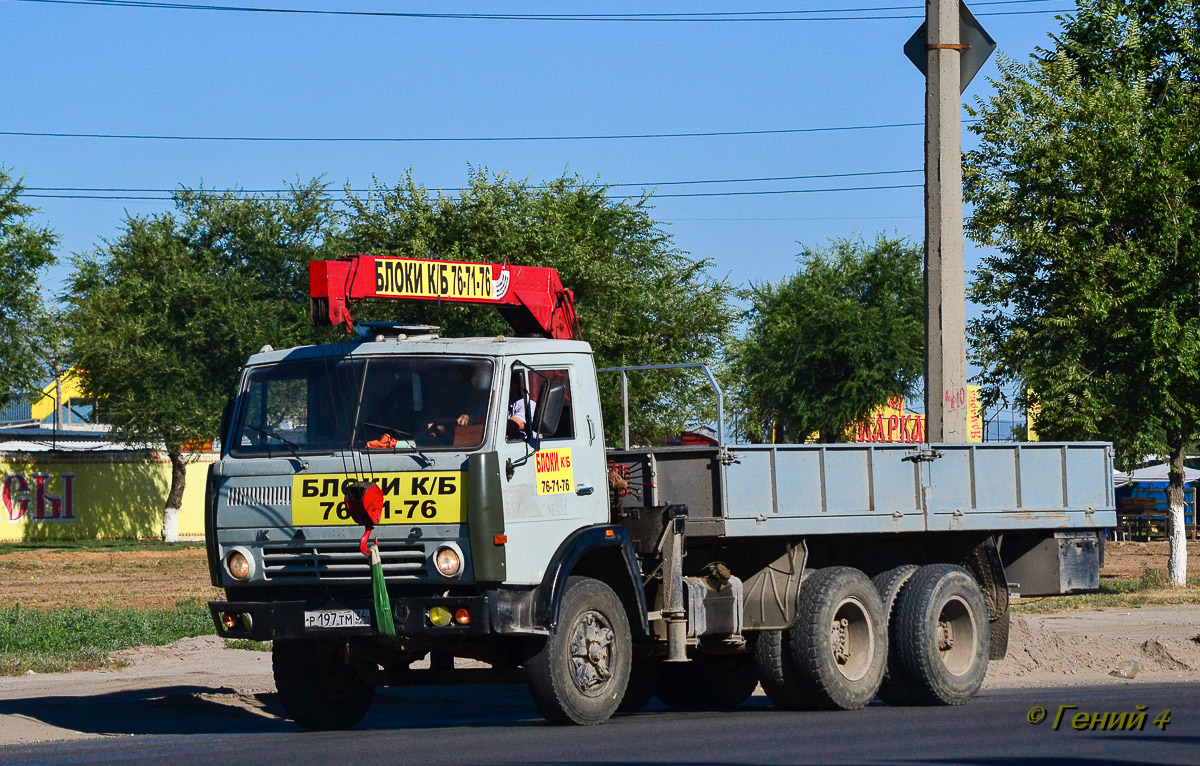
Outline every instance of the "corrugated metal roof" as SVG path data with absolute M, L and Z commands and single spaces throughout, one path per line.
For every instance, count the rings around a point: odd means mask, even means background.
M 0 423 L 31 420 L 32 416 L 32 405 L 26 401 L 12 401 L 0 409 Z
M 127 451 L 144 448 L 109 440 L 110 429 L 107 425 L 89 424 L 76 424 L 68 426 L 60 426 L 56 431 L 51 424 L 38 423 L 0 427 L 0 452 L 32 452 L 65 451 L 93 452 L 100 451 Z

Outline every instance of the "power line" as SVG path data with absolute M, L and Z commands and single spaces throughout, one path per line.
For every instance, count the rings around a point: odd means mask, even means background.
M 672 224 L 678 222 L 790 222 L 813 221 L 848 221 L 909 220 L 922 220 L 924 216 L 900 215 L 880 215 L 878 216 L 830 216 L 808 217 L 680 217 L 673 217 L 663 223 Z
M 369 143 L 499 142 L 560 141 L 617 140 L 780 135 L 828 132 L 874 130 L 924 126 L 924 122 L 908 122 L 882 124 L 758 130 L 693 132 L 541 136 L 409 137 L 313 137 L 291 136 L 210 136 L 188 135 L 51 132 L 19 131 L 0 131 L 1 136 L 134 140 L 175 141 L 331 143 L 338 142 Z
M 815 189 L 757 190 L 725 192 L 705 192 L 653 195 L 653 199 L 672 198 L 680 198 L 748 196 L 821 193 L 832 192 L 865 191 L 923 188 L 924 184 L 905 184 L 899 185 L 846 187 Z
M 599 13 L 549 14 L 364 11 L 265 7 L 188 3 L 154 2 L 150 0 L 13 0 L 18 2 L 115 8 L 132 8 L 272 14 L 417 19 L 492 21 L 588 22 L 663 23 L 803 22 L 909 19 L 924 18 L 924 14 L 869 16 L 857 15 L 847 16 L 815 15 L 820 14 L 886 12 L 924 10 L 924 5 L 890 6 L 774 11 L 728 12 L 626 13 Z M 977 16 L 1040 14 L 1069 12 L 1075 9 L 1071 8 L 981 12 Z M 1061 1 L 1057 0 L 993 0 L 975 5 L 998 6 Z
M 867 171 L 828 174 L 712 179 L 646 182 L 596 183 L 609 188 L 644 187 L 746 183 L 891 175 L 923 172 L 920 168 L 904 170 Z M 24 186 L 24 190 L 35 192 L 144 193 L 155 193 L 172 194 L 182 191 L 215 196 L 230 194 L 280 194 L 292 191 L 284 188 L 256 189 L 231 188 L 227 189 L 146 188 L 124 187 L 46 187 Z M 464 187 L 438 187 L 433 191 L 458 192 L 469 190 Z M 370 193 L 376 189 L 349 189 L 344 190 L 353 193 Z M 541 184 L 528 187 L 535 189 L 547 189 L 548 185 Z
M 651 195 L 652 199 L 752 196 L 803 194 L 924 188 L 922 184 L 892 185 L 844 187 L 809 189 L 753 190 L 744 191 L 672 193 Z M 97 194 L 81 193 L 77 194 L 35 193 L 22 192 L 20 196 L 24 198 L 45 199 L 111 200 L 152 201 L 172 202 L 172 197 L 117 194 Z M 340 201 L 346 198 L 335 196 Z

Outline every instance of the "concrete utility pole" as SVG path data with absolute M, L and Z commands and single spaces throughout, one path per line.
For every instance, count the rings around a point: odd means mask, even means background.
M 926 383 L 926 437 L 928 442 L 967 442 L 967 426 L 964 252 L 962 207 L 961 130 L 961 89 L 960 58 L 965 48 L 960 41 L 960 0 L 926 0 L 928 35 L 926 49 L 925 206 Z

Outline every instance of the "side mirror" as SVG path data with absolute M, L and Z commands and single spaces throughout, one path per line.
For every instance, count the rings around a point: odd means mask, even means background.
M 222 411 L 221 419 L 217 438 L 220 441 L 222 457 L 228 450 L 228 445 L 231 440 L 228 433 L 231 422 L 235 400 L 232 396 L 227 399 Z
M 559 426 L 566 398 L 566 386 L 559 382 L 546 382 L 539 392 L 536 401 L 531 432 L 540 434 L 544 437 L 553 436 Z

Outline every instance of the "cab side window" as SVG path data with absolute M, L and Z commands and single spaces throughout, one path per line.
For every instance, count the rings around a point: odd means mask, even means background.
M 531 373 L 528 377 L 532 397 L 536 397 L 545 382 L 542 376 L 548 381 L 560 383 L 566 387 L 566 396 L 561 418 L 557 428 L 554 433 L 542 433 L 542 439 L 569 439 L 575 437 L 572 388 L 568 369 L 538 369 L 536 374 Z

